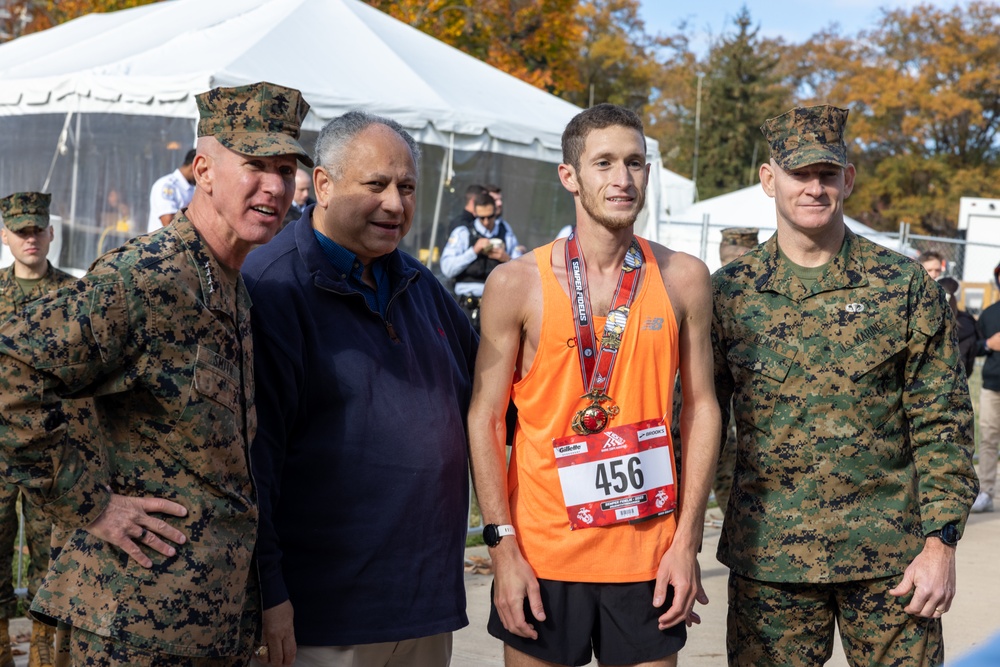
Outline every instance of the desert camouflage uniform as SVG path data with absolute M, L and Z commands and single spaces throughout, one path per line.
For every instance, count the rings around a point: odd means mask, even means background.
M 972 464 L 973 414 L 964 375 L 960 370 L 951 314 L 941 289 L 919 265 L 848 231 L 841 251 L 809 290 L 797 279 L 787 261 L 780 261 L 776 236 L 714 274 L 713 340 L 718 400 L 727 413 L 731 398 L 738 433 L 735 477 L 717 557 L 738 576 L 779 585 L 858 582 L 899 575 L 922 550 L 925 535 L 952 522 L 962 531 L 978 486 Z M 772 608 L 768 622 L 779 628 L 794 623 Z M 922 625 L 933 624 L 940 638 L 940 620 L 914 619 Z M 858 622 L 878 626 L 880 614 Z
M 30 498 L 61 523 L 78 526 L 92 523 L 108 503 L 110 493 L 170 499 L 188 508 L 184 518 L 166 517 L 189 538 L 170 558 L 145 549 L 154 565 L 144 569 L 118 548 L 77 529 L 52 565 L 52 571 L 34 600 L 33 609 L 84 630 L 154 652 L 186 656 L 235 656 L 234 665 L 249 660 L 259 605 L 252 560 L 258 514 L 248 466 L 248 445 L 255 433 L 249 299 L 241 278 L 224 270 L 182 212 L 170 226 L 99 258 L 85 278 L 50 299 L 30 304 L 23 317 L 0 328 L 0 447 L 8 454 L 0 464 L 0 475 L 20 484 Z M 55 398 L 93 395 L 101 428 L 83 434 Z M 104 461 L 87 461 L 85 451 L 105 451 Z
M 21 499 L 25 523 L 25 543 L 28 549 L 27 588 L 29 593 L 25 603 L 30 604 L 48 568 L 52 527 L 52 521 L 30 503 Z M 73 276 L 58 269 L 49 264 L 47 273 L 26 295 L 15 280 L 13 265 L 0 272 L 0 324 L 16 316 L 24 305 L 45 295 L 49 292 L 76 280 Z M 19 493 L 18 486 L 0 482 L 0 573 L 10 573 L 17 560 L 14 550 L 17 546 L 18 522 L 16 503 Z M 11 579 L 10 585 L 0 585 L 0 619 L 15 617 L 17 604 Z

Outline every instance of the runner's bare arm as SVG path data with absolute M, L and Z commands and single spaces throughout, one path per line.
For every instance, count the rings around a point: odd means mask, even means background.
M 675 588 L 672 606 L 659 618 L 660 628 L 670 627 L 688 618 L 696 599 L 703 604 L 707 603 L 697 565 L 697 554 L 703 535 L 705 509 L 718 457 L 721 426 L 720 410 L 715 396 L 711 336 L 712 294 L 708 270 L 700 260 L 685 254 L 667 252 L 666 258 L 658 260 L 679 327 L 679 354 L 683 401 L 680 419 L 681 439 L 683 443 L 677 532 L 671 546 L 661 559 L 654 596 L 653 605 L 663 604 L 669 583 Z
M 537 266 L 529 255 L 496 268 L 486 282 L 480 313 L 482 334 L 476 362 L 473 390 L 468 420 L 471 465 L 476 493 L 484 523 L 511 524 L 506 481 L 505 419 L 515 367 L 520 351 L 527 314 L 525 295 L 532 289 L 540 289 Z M 504 626 L 509 632 L 536 640 L 538 634 L 524 614 L 523 601 L 527 597 L 536 620 L 545 620 L 537 580 L 531 567 L 524 559 L 515 536 L 502 539 L 499 545 L 491 550 L 495 573 L 494 584 L 494 600 Z

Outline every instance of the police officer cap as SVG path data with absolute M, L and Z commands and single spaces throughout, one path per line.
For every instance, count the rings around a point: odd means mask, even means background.
M 846 146 L 843 135 L 849 110 L 827 105 L 809 107 L 797 107 L 778 117 L 769 119 L 760 128 L 770 146 L 770 155 L 781 168 L 787 171 L 814 164 L 824 163 L 847 167 Z
M 301 125 L 310 107 L 298 90 L 266 82 L 227 88 L 218 87 L 196 96 L 200 117 L 197 129 L 197 136 L 213 136 L 224 146 L 241 154 L 255 156 L 295 155 L 301 162 L 310 168 L 314 166 L 311 158 L 298 142 Z
M 721 243 L 724 245 L 730 245 L 745 248 L 755 248 L 758 244 L 758 236 L 759 230 L 756 228 L 726 228 L 721 231 L 722 238 Z
M 42 229 L 46 228 L 50 225 L 49 207 L 51 200 L 51 194 L 33 192 L 22 192 L 12 194 L 0 200 L 0 215 L 2 215 L 4 227 L 14 232 L 31 227 Z

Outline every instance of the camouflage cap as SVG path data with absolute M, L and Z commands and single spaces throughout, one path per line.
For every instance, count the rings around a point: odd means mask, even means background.
M 849 111 L 828 105 L 808 107 L 797 107 L 778 117 L 769 119 L 760 128 L 770 146 L 770 155 L 780 167 L 786 171 L 813 164 L 824 163 L 834 164 L 843 167 L 847 167 L 846 147 L 843 135 Z
M 200 117 L 197 129 L 198 136 L 212 136 L 229 149 L 245 155 L 261 156 L 294 155 L 305 165 L 313 168 L 313 161 L 298 142 L 301 125 L 310 107 L 298 90 L 266 82 L 228 88 L 216 88 L 196 96 Z
M 42 229 L 46 228 L 50 225 L 49 207 L 51 200 L 51 194 L 33 192 L 22 192 L 12 194 L 0 200 L 0 213 L 2 217 L 4 226 L 14 232 L 31 227 Z
M 722 236 L 721 244 L 726 245 L 731 245 L 744 248 L 755 248 L 758 244 L 758 228 L 727 228 L 720 231 Z

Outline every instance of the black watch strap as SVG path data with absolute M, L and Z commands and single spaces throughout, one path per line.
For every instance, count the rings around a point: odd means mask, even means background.
M 931 531 L 926 537 L 937 537 L 941 542 L 947 546 L 956 546 L 960 538 L 960 535 L 957 528 L 954 524 L 946 524 L 942 529 Z

